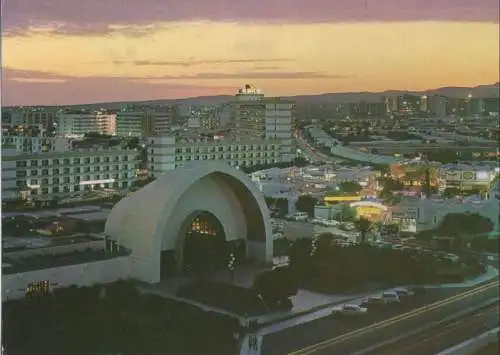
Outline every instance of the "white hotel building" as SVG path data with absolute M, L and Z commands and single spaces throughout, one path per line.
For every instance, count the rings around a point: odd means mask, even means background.
M 82 136 L 89 132 L 110 135 L 116 135 L 116 114 L 112 114 L 98 111 L 92 112 L 83 112 L 60 112 L 57 116 L 57 127 L 56 131 L 58 136 L 64 137 L 75 136 Z
M 111 148 L 111 149 L 88 150 L 80 149 L 76 151 L 52 152 L 33 154 L 19 153 L 14 150 L 2 149 L 2 200 L 16 199 L 49 200 L 78 195 L 86 191 L 92 190 L 97 186 L 117 190 L 126 190 L 130 188 L 136 177 L 136 173 L 139 160 L 139 151 L 130 149 Z
M 275 164 L 282 162 L 281 141 L 269 139 L 265 140 L 247 139 L 238 138 L 232 139 L 178 139 L 173 136 L 165 136 L 161 137 L 150 137 L 148 140 L 148 166 L 152 176 L 156 177 L 167 171 L 182 167 L 186 162 L 199 160 L 204 161 L 224 161 L 230 165 L 236 167 L 241 167 L 258 165 Z
M 293 147 L 293 112 L 296 104 L 293 101 L 270 97 L 265 97 L 261 90 L 254 88 L 249 85 L 245 85 L 245 87 L 239 90 L 231 104 L 231 118 L 235 131 L 235 136 L 242 137 L 248 139 L 259 139 L 280 140 L 281 162 L 291 162 L 295 157 L 295 153 Z

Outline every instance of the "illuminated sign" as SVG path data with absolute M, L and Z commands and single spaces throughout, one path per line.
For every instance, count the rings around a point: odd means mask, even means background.
M 349 195 L 347 196 L 325 196 L 324 199 L 325 202 L 345 202 L 360 201 L 362 198 L 362 196 L 358 195 Z
M 463 172 L 462 176 L 463 180 L 474 180 L 475 176 L 475 173 L 471 171 L 467 171 Z
M 382 204 L 377 202 L 367 201 L 360 201 L 358 202 L 354 202 L 350 204 L 350 207 L 354 207 L 371 208 L 376 208 L 380 209 L 384 211 L 386 211 L 389 209 L 384 205 Z
M 487 171 L 477 171 L 476 174 L 476 180 L 481 181 L 488 181 L 489 179 L 489 175 Z
M 104 180 L 94 180 L 80 181 L 79 185 L 95 185 L 100 184 L 111 183 L 115 182 L 115 179 L 106 179 Z

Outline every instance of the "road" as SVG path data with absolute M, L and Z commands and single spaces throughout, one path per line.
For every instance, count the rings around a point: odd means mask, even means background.
M 389 345 L 383 346 L 374 350 L 356 354 L 359 355 L 397 355 L 401 354 L 410 355 L 435 354 L 445 350 L 465 341 L 476 337 L 487 331 L 498 327 L 499 321 L 499 309 L 498 304 L 478 311 L 466 316 L 462 317 L 458 320 L 451 321 Z
M 440 320 L 470 307 L 474 307 L 486 301 L 498 298 L 499 294 L 499 283 L 497 279 L 475 287 L 467 289 L 428 289 L 425 294 L 406 299 L 402 304 L 377 311 L 371 311 L 366 316 L 349 319 L 335 319 L 331 317 L 323 318 L 269 335 L 264 338 L 262 349 L 262 355 L 275 355 L 286 354 L 290 355 L 329 354 L 351 354 L 370 347 L 398 335 L 405 334 L 421 326 Z
M 301 136 L 299 135 L 296 140 L 301 149 L 303 149 L 307 156 L 314 162 L 321 162 L 325 160 L 325 158 L 316 152 L 314 148 Z

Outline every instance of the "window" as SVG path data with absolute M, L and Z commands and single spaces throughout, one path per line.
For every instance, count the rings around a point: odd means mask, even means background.
M 30 185 L 34 186 L 32 185 L 38 185 L 38 180 L 34 179 L 31 179 L 30 181 Z

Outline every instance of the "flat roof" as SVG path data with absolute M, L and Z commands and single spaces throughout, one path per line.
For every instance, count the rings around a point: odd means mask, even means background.
M 6 218 L 22 216 L 37 218 L 51 217 L 54 216 L 65 215 L 80 214 L 93 212 L 106 211 L 110 211 L 107 209 L 103 210 L 101 207 L 94 205 L 86 205 L 82 206 L 67 208 L 63 208 L 52 210 L 43 210 L 11 212 L 2 212 L 2 218 Z
M 99 221 L 106 220 L 111 210 L 110 209 L 106 209 L 104 210 L 87 213 L 74 214 L 70 216 L 71 218 L 80 220 L 91 221 Z

